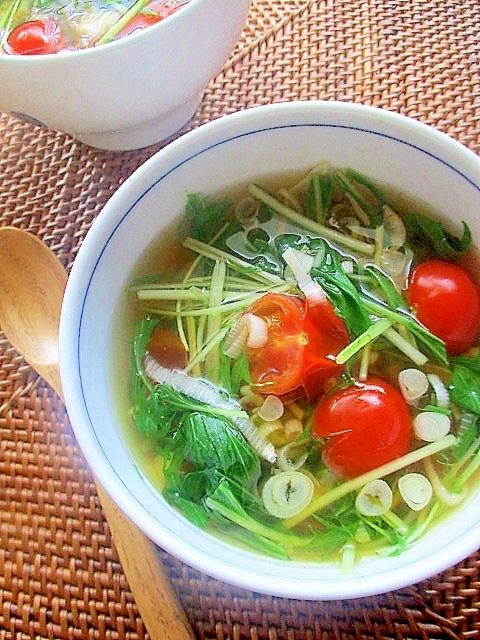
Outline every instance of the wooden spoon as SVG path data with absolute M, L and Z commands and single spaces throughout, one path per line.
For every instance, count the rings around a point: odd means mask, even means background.
M 67 279 L 67 272 L 52 251 L 38 238 L 24 230 L 11 227 L 0 228 L 0 326 L 5 336 L 27 362 L 54 390 L 62 398 L 58 356 L 58 335 L 61 307 Z M 194 636 L 185 614 L 178 601 L 154 544 L 123 514 L 100 484 L 96 481 L 96 487 L 121 563 L 141 616 L 152 640 L 193 640 Z

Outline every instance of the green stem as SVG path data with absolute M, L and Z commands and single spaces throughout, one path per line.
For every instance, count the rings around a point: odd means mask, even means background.
M 360 253 L 372 256 L 374 252 L 374 248 L 372 245 L 338 232 L 314 221 L 297 212 L 293 209 L 285 205 L 272 196 L 267 192 L 255 184 L 250 184 L 247 189 L 251 196 L 261 201 L 279 214 L 305 229 L 315 233 L 317 236 L 326 238 Z
M 284 524 L 289 528 L 293 527 L 300 523 L 309 517 L 352 492 L 358 490 L 367 484 L 372 481 L 389 475 L 401 469 L 411 465 L 425 458 L 455 445 L 456 437 L 450 434 L 438 440 L 425 446 L 410 452 L 392 461 L 343 483 L 312 500 L 306 509 L 296 516 L 285 520 Z
M 148 1 L 149 0 L 137 0 L 101 37 L 97 41 L 97 45 L 105 44 L 113 40 L 130 21 L 135 16 L 143 10 Z
M 153 288 L 147 288 L 139 290 L 137 294 L 138 299 L 151 301 L 156 300 L 162 300 L 166 301 L 171 300 L 194 301 L 203 302 L 208 300 L 208 293 L 205 292 L 195 287 L 191 287 L 187 289 Z
M 344 364 L 354 355 L 364 347 L 386 331 L 390 326 L 391 328 L 392 321 L 387 319 L 380 319 L 371 326 L 343 349 L 339 353 L 336 357 L 337 364 Z
M 3 20 L 0 24 L 0 28 L 4 33 L 0 35 L 8 36 L 12 28 L 14 20 L 15 15 L 23 1 L 24 0 L 16 0 L 10 5 L 10 9 L 6 12 Z M 32 2 L 28 4 L 32 7 Z
M 229 267 L 247 273 L 251 278 L 258 279 L 272 283 L 278 283 L 282 280 L 277 276 L 256 268 L 249 263 L 228 253 L 210 245 L 190 237 L 184 240 L 184 246 L 207 258 L 214 260 L 224 260 Z
M 391 327 L 384 331 L 384 335 L 390 342 L 407 356 L 412 362 L 418 366 L 423 366 L 429 359 L 407 340 L 392 328 Z
M 212 274 L 210 294 L 209 295 L 208 306 L 210 311 L 207 322 L 207 342 L 210 342 L 220 331 L 222 317 L 221 304 L 223 298 L 224 286 L 226 271 L 226 263 L 222 260 L 218 260 L 215 264 Z M 205 373 L 213 382 L 218 382 L 218 373 L 220 361 L 219 358 L 219 353 L 217 349 L 211 349 L 205 359 Z
M 230 302 L 223 302 L 215 308 L 186 309 L 175 311 L 158 307 L 148 307 L 144 310 L 149 313 L 157 315 L 162 314 L 166 316 L 173 317 L 177 316 L 181 317 L 196 316 L 207 316 L 211 313 L 221 312 L 226 313 L 240 312 L 252 304 L 264 295 L 263 290 Z M 285 284 L 278 287 L 272 288 L 271 291 L 279 293 L 289 292 L 292 288 L 291 285 Z

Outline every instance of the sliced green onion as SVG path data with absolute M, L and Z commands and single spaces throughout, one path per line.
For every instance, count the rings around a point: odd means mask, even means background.
M 429 373 L 427 376 L 429 381 L 433 388 L 436 398 L 436 403 L 439 407 L 444 408 L 450 408 L 450 397 L 447 389 L 441 378 L 437 374 L 433 373 Z
M 429 388 L 429 381 L 426 374 L 421 370 L 414 368 L 409 368 L 401 371 L 398 376 L 399 387 L 406 402 L 411 406 L 417 406 L 419 401 L 427 392 Z
M 388 483 L 382 479 L 375 479 L 362 487 L 355 500 L 355 507 L 362 515 L 369 516 L 379 516 L 384 514 L 391 508 L 393 500 L 393 493 Z
M 279 518 L 285 518 L 294 516 L 301 512 L 310 502 L 313 496 L 314 488 L 313 482 L 309 477 L 302 473 L 297 471 L 284 471 L 270 477 L 265 484 L 262 490 L 262 499 L 265 507 L 270 514 Z
M 372 245 L 358 240 L 320 224 L 308 218 L 282 203 L 255 184 L 250 184 L 247 189 L 251 196 L 259 200 L 284 217 L 321 237 L 329 239 L 353 250 L 368 255 L 373 255 L 374 249 Z
M 307 459 L 308 455 L 308 452 L 303 444 L 295 442 L 291 442 L 278 449 L 277 466 L 283 471 L 295 471 L 301 468 Z
M 325 492 L 325 493 L 313 499 L 309 506 L 297 517 L 293 517 L 284 523 L 289 528 L 295 526 L 312 515 L 321 510 L 352 492 L 356 491 L 373 480 L 384 477 L 420 461 L 430 456 L 452 447 L 456 444 L 457 440 L 451 433 L 443 438 L 420 448 L 412 451 L 392 461 L 361 475 L 346 481 Z
M 417 473 L 409 473 L 404 475 L 399 479 L 398 486 L 401 496 L 408 506 L 414 511 L 418 511 L 427 506 L 431 499 L 433 494 L 433 490 L 431 482 L 423 474 Z
M 272 395 L 268 395 L 265 399 L 263 403 L 258 410 L 258 417 L 262 420 L 267 422 L 272 421 L 279 420 L 283 416 L 284 410 L 284 405 L 282 401 L 279 397 Z
M 416 415 L 413 421 L 413 429 L 414 433 L 417 438 L 426 442 L 434 442 L 444 437 L 450 432 L 451 424 L 449 416 L 435 411 L 423 411 Z

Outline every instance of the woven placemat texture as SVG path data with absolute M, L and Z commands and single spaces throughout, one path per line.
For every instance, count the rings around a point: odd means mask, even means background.
M 248 22 L 240 40 L 222 72 L 209 84 L 198 112 L 179 134 L 223 115 L 256 105 L 280 101 L 318 99 L 352 101 L 398 111 L 435 127 L 480 153 L 480 8 L 477 0 L 253 0 Z M 93 480 L 75 440 L 63 405 L 0 335 L 0 638 L 49 640 L 98 639 L 140 640 L 148 637 L 124 575 L 99 503 Z M 231 587 L 196 571 L 159 550 L 199 640 L 423 639 L 480 639 L 480 561 L 477 553 L 440 575 L 393 593 L 350 601 L 304 602 L 266 596 Z M 69 269 L 91 224 L 112 193 L 144 161 L 163 145 L 125 153 L 104 152 L 86 147 L 67 136 L 36 127 L 0 113 L 0 224 L 27 228 L 45 240 Z

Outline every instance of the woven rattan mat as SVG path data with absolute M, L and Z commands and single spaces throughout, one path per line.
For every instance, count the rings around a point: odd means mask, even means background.
M 185 130 L 233 111 L 259 104 L 294 99 L 333 99 L 366 103 L 407 114 L 444 131 L 478 153 L 480 149 L 479 2 L 475 0 L 254 0 L 246 28 L 228 64 L 209 86 L 200 109 Z M 144 639 L 147 635 L 111 540 L 90 473 L 76 444 L 63 405 L 0 335 L 0 638 L 73 639 Z M 161 551 L 173 583 L 199 640 L 294 640 L 370 638 L 480 638 L 480 562 L 477 553 L 438 576 L 400 591 L 352 601 L 304 602 L 266 596 L 234 588 L 199 573 Z M 90 225 L 117 186 L 160 147 L 124 153 L 101 152 L 87 147 L 66 136 L 40 129 L 3 114 L 0 119 L 0 223 L 25 227 L 42 237 L 69 268 Z

